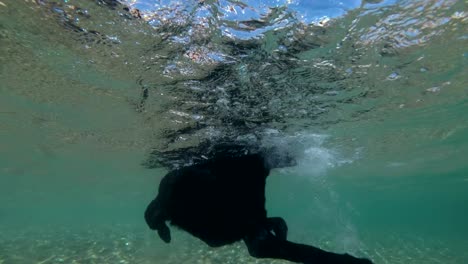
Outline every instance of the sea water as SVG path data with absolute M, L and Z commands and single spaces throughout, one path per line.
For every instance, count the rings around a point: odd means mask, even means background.
M 266 185 L 268 215 L 282 217 L 288 222 L 290 240 L 315 245 L 327 250 L 369 257 L 376 263 L 445 263 L 468 264 L 468 165 L 467 10 L 465 1 L 304 1 L 130 1 L 78 0 L 52 1 L 0 0 L 0 263 L 285 263 L 277 260 L 258 260 L 250 257 L 244 245 L 240 243 L 214 249 L 183 232 L 173 229 L 173 241 L 166 245 L 145 224 L 142 212 L 156 193 L 158 182 L 167 170 L 158 164 L 155 153 L 196 148 L 200 143 L 226 140 L 280 146 L 294 152 L 298 160 L 296 167 L 273 170 Z

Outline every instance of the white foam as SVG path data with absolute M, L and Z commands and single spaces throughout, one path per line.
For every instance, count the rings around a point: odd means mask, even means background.
M 318 180 L 325 176 L 329 170 L 329 169 L 338 167 L 344 164 L 352 163 L 359 156 L 357 151 L 353 157 L 346 157 L 339 151 L 341 150 L 326 145 L 329 136 L 324 134 L 310 133 L 297 133 L 293 135 L 285 136 L 280 136 L 279 133 L 269 133 L 269 137 L 264 142 L 264 144 L 274 145 L 287 151 L 295 155 L 297 159 L 297 165 L 294 167 L 281 169 L 282 172 L 302 177 L 306 177 L 312 180 Z

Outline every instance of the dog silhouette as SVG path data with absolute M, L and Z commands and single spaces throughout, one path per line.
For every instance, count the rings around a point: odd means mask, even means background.
M 272 157 L 264 153 L 255 153 L 242 155 L 218 155 L 198 164 L 187 166 L 170 171 L 160 182 L 158 195 L 148 206 L 145 212 L 145 220 L 150 228 L 157 231 L 161 239 L 167 243 L 171 241 L 170 230 L 166 221 L 200 239 L 213 248 L 233 243 L 240 240 L 244 241 L 251 256 L 259 258 L 267 258 L 282 259 L 299 263 L 372 264 L 370 260 L 357 258 L 347 254 L 339 254 L 325 251 L 309 245 L 294 243 L 287 240 L 288 226 L 282 217 L 268 217 L 265 207 L 265 184 L 271 169 L 281 167 L 292 166 L 296 162 L 288 154 L 280 157 Z

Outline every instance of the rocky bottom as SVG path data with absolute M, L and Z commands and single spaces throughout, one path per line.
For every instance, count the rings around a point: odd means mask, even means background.
M 32 229 L 0 228 L 0 264 L 20 264 L 35 263 L 39 264 L 56 263 L 137 263 L 178 264 L 182 263 L 205 264 L 269 263 L 273 264 L 288 263 L 290 262 L 266 259 L 262 260 L 250 257 L 243 243 L 239 243 L 214 249 L 193 238 L 182 232 L 174 232 L 172 244 L 165 244 L 152 232 L 141 227 L 137 228 L 129 226 L 74 228 L 59 228 L 51 226 L 46 228 Z M 468 252 L 463 250 L 468 244 L 451 247 L 442 241 L 426 240 L 419 238 L 405 238 L 392 235 L 387 236 L 379 236 L 378 241 L 374 238 L 373 242 L 369 238 L 361 237 L 359 243 L 353 243 L 359 248 L 354 250 L 356 255 L 368 256 L 377 264 L 383 263 L 396 264 L 430 264 L 434 263 L 457 264 L 468 263 Z M 313 244 L 329 251 L 338 248 L 331 240 L 324 237 L 318 240 Z

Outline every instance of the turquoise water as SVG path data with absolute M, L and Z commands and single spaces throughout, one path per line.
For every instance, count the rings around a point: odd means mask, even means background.
M 344 3 L 304 1 L 244 1 L 207 1 L 202 5 L 191 2 L 161 1 L 156 4 L 146 1 L 128 1 L 130 6 L 141 9 L 141 18 L 135 18 L 120 6 L 110 7 L 103 1 L 0 1 L 0 263 L 283 263 L 250 258 L 242 242 L 214 250 L 184 233 L 175 231 L 173 242 L 167 246 L 143 223 L 143 210 L 155 194 L 159 180 L 167 170 L 155 167 L 155 157 L 151 153 L 186 149 L 217 140 L 243 140 L 291 148 L 299 157 L 299 166 L 273 171 L 267 186 L 267 207 L 270 215 L 280 215 L 288 222 L 291 240 L 317 245 L 325 249 L 370 257 L 377 263 L 446 263 L 463 264 L 468 262 L 468 162 L 467 17 L 466 1 L 348 1 Z M 145 88 L 150 96 L 143 98 Z

